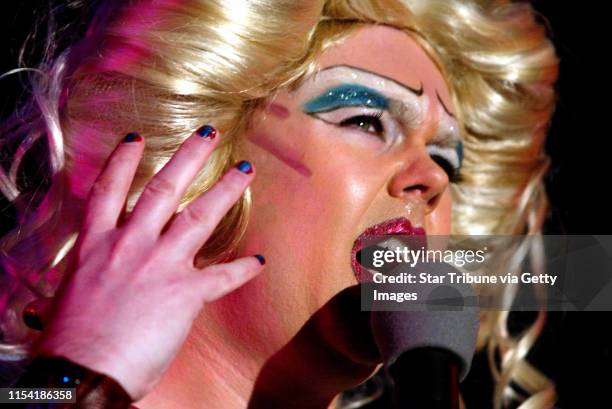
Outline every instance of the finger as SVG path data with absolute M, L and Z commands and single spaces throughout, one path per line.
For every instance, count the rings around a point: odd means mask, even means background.
M 265 258 L 259 254 L 254 256 L 243 257 L 227 263 L 217 264 L 204 268 L 201 273 L 195 273 L 193 279 L 195 288 L 200 292 L 203 302 L 210 302 L 222 297 L 232 291 L 241 286 L 264 270 Z
M 215 129 L 208 125 L 200 128 L 184 141 L 175 154 L 165 165 L 147 184 L 126 224 L 128 229 L 134 229 L 139 232 L 146 231 L 158 234 L 176 210 L 183 195 L 214 149 L 217 143 L 217 133 Z
M 27 304 L 23 311 L 22 317 L 25 324 L 32 329 L 38 330 L 42 330 L 47 322 L 51 311 L 52 298 L 42 298 L 33 301 Z
M 84 219 L 84 230 L 86 234 L 109 230 L 115 227 L 122 212 L 125 201 L 142 155 L 144 147 L 143 138 L 135 133 L 129 133 L 116 148 L 108 159 L 107 163 L 94 183 L 91 190 Z
M 180 248 L 192 257 L 197 251 L 208 239 L 222 218 L 241 196 L 254 177 L 254 168 L 248 161 L 241 161 L 226 173 L 222 177 L 212 188 L 198 197 L 180 212 L 175 218 L 168 229 L 162 236 L 162 242 L 168 243 L 174 248 Z

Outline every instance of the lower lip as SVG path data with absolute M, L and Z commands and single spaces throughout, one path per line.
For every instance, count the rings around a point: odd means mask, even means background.
M 364 247 L 364 243 L 367 243 L 368 239 L 372 237 L 388 235 L 394 235 L 419 236 L 426 237 L 426 233 L 424 229 L 420 227 L 413 227 L 408 219 L 404 218 L 396 218 L 369 228 L 356 239 L 351 252 L 351 264 L 358 282 L 363 282 L 371 273 L 357 261 L 357 253 Z

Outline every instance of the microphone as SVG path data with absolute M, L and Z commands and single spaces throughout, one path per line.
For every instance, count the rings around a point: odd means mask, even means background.
M 419 295 L 419 301 L 411 305 L 410 310 L 395 311 L 371 311 L 371 325 L 375 341 L 380 351 L 386 370 L 393 383 L 393 397 L 396 408 L 425 409 L 459 409 L 459 383 L 468 373 L 474 353 L 479 325 L 479 313 L 474 292 L 471 286 L 467 284 L 438 285 L 428 284 L 410 284 L 410 291 L 416 291 Z M 427 263 L 428 272 L 434 269 L 438 273 L 458 272 L 455 268 L 445 263 Z

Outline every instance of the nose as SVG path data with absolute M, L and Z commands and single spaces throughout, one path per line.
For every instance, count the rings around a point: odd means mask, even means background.
M 410 157 L 398 164 L 398 168 L 391 180 L 388 187 L 391 196 L 407 201 L 416 200 L 420 200 L 426 204 L 426 213 L 429 214 L 437 207 L 441 197 L 449 183 L 448 175 L 429 155 L 424 145 L 419 151 L 418 154 L 413 150 Z

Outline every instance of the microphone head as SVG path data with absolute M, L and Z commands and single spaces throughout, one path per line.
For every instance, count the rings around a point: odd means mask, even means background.
M 469 371 L 476 346 L 476 342 L 479 326 L 479 309 L 473 288 L 468 284 L 410 284 L 410 291 L 418 293 L 420 300 L 412 303 L 408 310 L 395 311 L 371 311 L 371 322 L 373 334 L 386 367 L 390 367 L 403 353 L 420 348 L 437 348 L 448 351 L 455 355 L 460 365 L 459 376 L 462 381 Z M 428 271 L 436 271 L 436 275 L 447 272 L 458 272 L 455 268 L 445 263 L 427 263 Z

